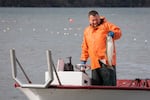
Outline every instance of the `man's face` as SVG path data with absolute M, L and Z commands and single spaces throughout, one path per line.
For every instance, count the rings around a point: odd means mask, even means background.
M 98 15 L 92 16 L 94 15 L 90 15 L 89 18 L 89 22 L 92 27 L 96 28 L 100 23 L 100 16 Z

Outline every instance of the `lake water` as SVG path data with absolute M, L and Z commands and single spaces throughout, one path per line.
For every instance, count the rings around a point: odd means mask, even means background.
M 25 96 L 13 86 L 14 82 L 11 75 L 11 69 L 9 53 L 9 49 L 15 48 L 17 56 L 23 67 L 33 83 L 44 83 L 44 72 L 47 70 L 46 53 L 45 51 L 49 49 L 52 50 L 53 59 L 56 65 L 58 58 L 63 58 L 67 62 L 66 56 L 72 56 L 72 62 L 74 65 L 81 62 L 79 61 L 80 56 L 82 37 L 83 32 L 84 28 L 88 25 L 88 21 L 87 14 L 89 10 L 98 10 L 99 14 L 105 16 L 109 21 L 114 23 L 119 26 L 122 30 L 122 38 L 116 42 L 117 54 L 117 78 L 122 79 L 149 78 L 150 76 L 150 31 L 149 33 L 150 25 L 150 8 L 0 8 L 0 100 L 28 100 Z M 21 78 L 23 82 L 27 82 L 26 81 L 22 74 L 19 72 L 19 78 Z M 74 21 L 68 21 L 69 17 Z

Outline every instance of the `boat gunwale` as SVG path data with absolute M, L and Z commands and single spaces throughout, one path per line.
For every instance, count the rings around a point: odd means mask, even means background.
M 126 87 L 112 86 L 74 86 L 64 85 L 66 86 L 62 85 L 52 85 L 47 88 L 63 89 L 100 89 L 113 90 L 145 90 L 150 91 L 150 88 L 146 87 L 148 88 L 144 87 Z
M 135 90 L 146 91 L 150 91 L 150 88 L 148 87 L 126 87 L 120 86 L 122 87 L 118 86 L 79 86 L 65 85 L 51 85 L 47 88 L 41 88 L 35 87 L 31 87 L 30 88 L 31 89 L 69 89 L 67 90 L 72 89 L 77 89 L 92 90 L 99 90 L 97 89 L 106 90 Z M 22 87 L 18 85 L 20 84 L 15 83 L 15 87 L 18 88 L 28 88 L 30 87 L 27 87 Z

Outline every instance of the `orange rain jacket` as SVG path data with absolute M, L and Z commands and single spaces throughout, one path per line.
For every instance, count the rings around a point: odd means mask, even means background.
M 87 61 L 88 58 L 90 58 L 91 62 L 91 68 L 92 70 L 98 68 L 102 67 L 99 64 L 98 60 L 103 60 L 105 59 L 107 65 L 108 63 L 107 64 L 106 48 L 106 36 L 107 36 L 109 31 L 110 31 L 114 32 L 113 43 L 114 41 L 115 40 L 120 38 L 122 34 L 120 28 L 113 24 L 107 21 L 106 21 L 105 17 L 103 17 L 99 19 L 103 21 L 102 25 L 101 23 L 95 30 L 92 26 L 89 25 L 84 31 L 84 34 L 82 44 L 81 58 L 79 59 L 82 61 Z M 113 60 L 112 64 L 115 65 L 116 65 L 116 51 L 114 46 L 114 49 Z

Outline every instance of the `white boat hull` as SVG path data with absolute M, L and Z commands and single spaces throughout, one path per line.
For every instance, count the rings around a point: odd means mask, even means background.
M 69 88 L 49 88 L 45 89 L 35 88 L 22 88 L 18 87 L 29 99 L 30 100 L 149 100 L 150 95 L 150 91 L 146 90 L 130 89 L 120 88 L 122 89 L 116 88 L 88 88 Z

